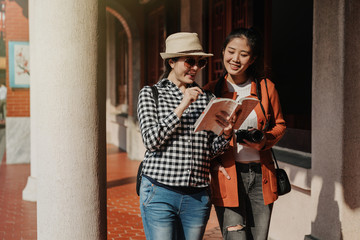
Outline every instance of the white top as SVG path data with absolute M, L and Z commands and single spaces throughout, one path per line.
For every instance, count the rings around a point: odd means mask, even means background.
M 236 143 L 234 147 L 235 154 L 235 161 L 239 162 L 243 162 L 256 161 L 260 160 L 260 155 L 258 150 Z M 237 85 L 229 82 L 230 81 L 227 81 L 227 85 L 230 92 L 237 92 L 237 98 L 241 98 L 249 96 L 251 92 L 251 81 L 250 79 L 245 82 L 245 83 Z M 239 129 L 257 128 L 257 116 L 255 111 L 253 110 L 245 120 Z
M 7 88 L 3 85 L 1 86 L 0 87 L 0 100 L 5 100 L 7 95 Z

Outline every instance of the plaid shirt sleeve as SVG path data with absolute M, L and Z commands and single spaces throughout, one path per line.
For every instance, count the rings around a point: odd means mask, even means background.
M 151 87 L 146 86 L 140 91 L 138 105 L 138 117 L 139 119 L 141 132 L 144 144 L 146 148 L 151 151 L 154 151 L 160 148 L 160 147 L 171 135 L 175 130 L 176 126 L 180 124 L 180 121 L 175 112 L 171 111 L 166 118 L 158 119 L 158 110 L 156 106 L 155 101 L 152 95 Z
M 212 159 L 222 154 L 228 149 L 230 141 L 231 138 L 230 137 L 227 141 L 222 134 L 220 137 L 210 131 L 210 141 L 211 145 L 210 158 Z

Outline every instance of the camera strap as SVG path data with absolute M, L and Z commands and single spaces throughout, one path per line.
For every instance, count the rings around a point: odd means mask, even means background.
M 269 126 L 269 120 L 267 118 L 265 110 L 263 105 L 262 102 L 261 85 L 259 80 L 255 78 L 256 87 L 256 91 L 258 99 L 260 100 L 260 106 L 264 115 L 266 122 L 264 128 L 263 127 L 262 131 L 268 130 L 267 129 Z M 266 91 L 269 99 L 268 89 L 267 86 L 267 82 L 266 78 L 264 78 L 266 89 Z M 269 101 L 269 102 L 271 106 L 270 98 Z

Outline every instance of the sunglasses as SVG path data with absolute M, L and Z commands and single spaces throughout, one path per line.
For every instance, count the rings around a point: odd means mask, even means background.
M 184 64 L 187 68 L 191 68 L 195 66 L 195 65 L 199 68 L 203 68 L 205 67 L 207 63 L 207 59 L 204 58 L 197 60 L 193 58 L 187 58 L 184 60 Z

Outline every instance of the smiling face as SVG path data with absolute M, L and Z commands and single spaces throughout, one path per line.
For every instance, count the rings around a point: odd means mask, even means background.
M 170 73 L 169 74 L 168 79 L 178 86 L 181 90 L 185 88 L 187 84 L 192 84 L 195 80 L 196 75 L 201 68 L 199 68 L 196 63 L 194 66 L 190 66 L 184 62 L 189 57 L 180 57 L 176 62 L 172 60 L 169 60 L 169 65 L 170 65 L 172 69 Z M 198 60 L 202 57 L 191 57 L 195 59 L 198 64 Z
M 238 84 L 245 82 L 247 79 L 246 71 L 250 65 L 254 62 L 255 58 L 254 58 L 250 47 L 246 38 L 240 38 L 238 37 L 231 40 L 226 46 L 223 52 L 223 60 L 224 66 L 228 74 L 228 80 Z

